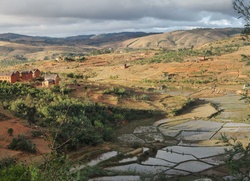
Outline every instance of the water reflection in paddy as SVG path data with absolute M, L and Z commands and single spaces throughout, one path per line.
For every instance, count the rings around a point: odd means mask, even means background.
M 107 170 L 124 171 L 137 173 L 144 174 L 155 174 L 160 173 L 168 169 L 169 169 L 169 167 L 163 166 L 147 165 L 143 165 L 136 163 L 132 164 L 119 166 L 110 167 L 106 168 Z
M 107 176 L 105 177 L 101 177 L 97 178 L 89 179 L 89 181 L 140 181 L 140 176 Z
M 214 144 L 216 143 L 223 133 L 246 139 L 250 139 L 250 136 L 246 135 L 250 132 L 250 125 L 241 123 L 232 123 L 233 113 L 237 118 L 245 114 L 249 114 L 249 109 L 248 104 L 241 100 L 240 97 L 232 94 L 224 97 L 208 98 L 205 99 L 219 105 L 219 109 L 223 109 L 223 112 L 212 119 L 205 117 L 200 117 L 196 118 L 192 117 L 178 117 L 159 120 L 153 126 L 143 127 L 137 127 L 132 134 L 122 136 L 120 140 L 125 142 L 129 141 L 134 142 L 155 144 L 156 143 L 167 143 L 166 137 L 171 137 L 177 141 L 176 146 L 170 146 L 158 148 L 157 153 L 153 155 L 148 156 L 141 161 L 139 155 L 121 160 L 117 162 L 123 165 L 111 166 L 105 169 L 125 172 L 133 171 L 135 175 L 144 174 L 151 174 L 156 175 L 161 174 L 165 174 L 166 178 L 173 177 L 177 175 L 187 175 L 198 172 L 201 173 L 208 170 L 219 172 L 221 172 L 215 168 L 224 163 L 225 155 L 223 155 L 226 147 Z M 197 115 L 202 115 L 200 111 L 206 112 L 206 107 L 203 109 L 196 109 L 200 113 Z M 178 92 L 173 92 L 173 94 L 178 94 Z

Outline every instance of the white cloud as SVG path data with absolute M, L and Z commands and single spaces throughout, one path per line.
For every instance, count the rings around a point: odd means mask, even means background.
M 7 32 L 23 33 L 31 35 L 65 36 L 69 35 L 86 34 L 123 31 L 150 31 L 171 30 L 177 28 L 183 29 L 186 27 L 213 27 L 238 26 L 242 25 L 242 21 L 236 20 L 237 15 L 232 8 L 232 0 L 211 0 L 207 1 L 195 0 L 90 0 L 21 0 L 5 0 L 1 2 L 0 11 L 0 33 Z

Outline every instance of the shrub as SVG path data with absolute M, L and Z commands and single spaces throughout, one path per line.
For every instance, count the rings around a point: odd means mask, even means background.
M 72 78 L 74 78 L 74 74 L 73 73 L 69 73 L 68 72 L 67 77 Z
M 235 180 L 249 180 L 250 176 L 249 177 L 250 163 L 250 144 L 249 144 L 246 146 L 243 145 L 242 142 L 239 141 L 235 138 L 230 138 L 226 136 L 228 135 L 222 134 L 220 140 L 228 146 L 227 150 L 226 148 L 225 151 L 225 155 L 227 155 L 225 162 L 225 165 L 226 167 L 235 178 Z
M 15 160 L 12 158 L 5 158 L 1 160 L 0 161 L 0 170 L 2 170 L 4 168 L 15 164 Z
M 134 99 L 138 100 L 142 100 L 149 101 L 150 100 L 150 96 L 145 94 L 141 94 L 143 95 L 138 96 L 140 95 L 134 97 L 136 98 Z
M 102 93 L 107 94 L 115 94 L 121 96 L 123 96 L 128 94 L 126 91 L 126 89 L 117 87 L 113 87 L 111 88 L 103 91 L 105 92 Z
M 31 173 L 29 172 L 27 167 L 21 164 L 17 164 L 9 167 L 6 167 L 0 170 L 0 180 L 3 181 L 25 181 L 34 180 L 32 179 L 31 178 Z
M 135 149 L 140 148 L 144 145 L 140 142 L 133 142 L 131 146 L 131 147 Z
M 82 62 L 86 60 L 86 57 L 83 56 L 81 57 L 76 61 L 81 62 Z
M 16 150 L 26 151 L 32 153 L 36 153 L 35 145 L 23 135 L 18 135 L 18 137 L 13 138 L 12 141 L 8 147 L 9 149 Z
M 43 135 L 42 131 L 38 130 L 36 131 L 31 131 L 33 137 L 35 137 L 35 138 Z
M 75 60 L 75 59 L 70 57 L 65 57 L 64 60 L 68 62 L 76 61 Z
M 69 73 L 65 75 L 69 78 L 73 78 L 80 79 L 84 78 L 84 76 L 80 74 Z
M 11 136 L 13 135 L 13 129 L 11 128 L 10 127 L 7 131 L 10 137 Z
M 112 79 L 118 79 L 118 75 L 112 76 L 111 74 L 109 78 Z
M 179 113 L 180 115 L 180 110 L 175 108 L 171 111 L 174 116 L 178 115 Z

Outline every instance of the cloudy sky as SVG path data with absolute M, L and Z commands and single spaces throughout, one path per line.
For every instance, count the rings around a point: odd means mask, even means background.
M 130 31 L 159 32 L 164 32 L 179 29 L 188 29 L 202 27 L 210 27 L 214 28 L 229 27 L 242 27 L 244 23 L 236 17 L 239 17 L 234 11 L 232 7 L 232 0 L 0 0 L 0 33 L 5 33 L 9 32 L 30 35 L 48 36 L 57 37 L 88 34 L 95 34 L 115 32 Z

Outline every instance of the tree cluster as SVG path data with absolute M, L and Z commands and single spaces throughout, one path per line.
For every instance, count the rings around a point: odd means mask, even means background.
M 17 116 L 27 120 L 31 124 L 38 125 L 48 129 L 49 127 L 55 141 L 53 147 L 55 149 L 69 149 L 67 150 L 75 149 L 82 146 L 89 145 L 96 145 L 104 141 L 108 141 L 115 138 L 113 128 L 119 124 L 124 119 L 129 120 L 136 119 L 137 116 L 141 117 L 145 117 L 152 115 L 150 111 L 127 109 L 129 110 L 112 107 L 110 107 L 87 101 L 83 101 L 60 94 L 47 89 L 38 89 L 31 86 L 31 85 L 18 83 L 12 84 L 5 82 L 0 82 L 0 98 L 2 101 L 3 107 L 12 111 Z

